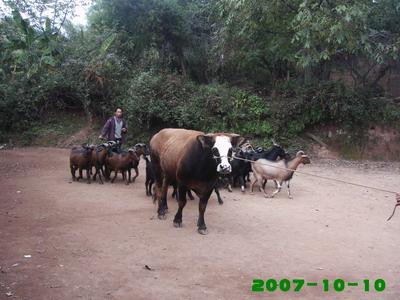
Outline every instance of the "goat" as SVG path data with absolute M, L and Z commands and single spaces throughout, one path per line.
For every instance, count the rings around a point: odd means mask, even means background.
M 111 156 L 107 156 L 106 159 L 106 168 L 107 176 L 109 176 L 111 171 L 113 171 L 116 173 L 111 181 L 113 184 L 117 176 L 118 172 L 121 172 L 124 180 L 125 180 L 127 185 L 129 184 L 128 177 L 126 173 L 131 167 L 134 161 L 139 161 L 139 159 L 135 152 L 135 149 L 130 149 L 126 152 L 124 152 L 119 154 L 115 154 L 115 153 Z
M 274 142 L 274 146 L 268 151 L 262 150 L 257 151 L 257 152 L 252 149 L 250 151 L 246 151 L 249 147 L 240 149 L 235 153 L 234 157 L 231 162 L 232 168 L 232 172 L 228 175 L 229 182 L 228 187 L 228 191 L 232 193 L 232 185 L 235 186 L 236 181 L 239 181 L 241 187 L 241 191 L 245 192 L 246 183 L 246 178 L 249 178 L 249 173 L 252 171 L 250 162 L 247 160 L 255 161 L 262 158 L 269 160 L 274 161 L 279 158 L 282 159 L 287 158 L 287 154 L 284 149 L 275 143 Z M 247 161 L 242 160 L 246 159 Z
M 146 195 L 148 196 L 152 196 L 152 185 L 154 184 L 155 180 L 155 176 L 154 171 L 152 165 L 152 163 L 149 158 L 145 155 L 144 157 L 146 164 L 146 178 L 145 183 Z
M 83 178 L 82 174 L 82 170 L 85 169 L 87 177 L 87 183 L 90 184 L 91 182 L 91 177 L 92 157 L 92 153 L 94 149 L 94 145 L 88 146 L 90 145 L 83 145 L 80 147 L 72 147 L 70 154 L 70 168 L 73 181 L 78 181 Z M 80 177 L 76 178 L 75 173 L 78 168 L 79 170 L 79 176 Z
M 256 182 L 259 182 L 259 189 L 261 192 L 261 187 L 263 180 L 267 180 L 269 179 L 273 179 L 277 188 L 270 197 L 266 194 L 265 187 L 263 189 L 265 197 L 273 198 L 281 189 L 283 181 L 286 181 L 288 190 L 288 197 L 292 198 L 290 191 L 290 181 L 292 178 L 294 171 L 290 170 L 296 170 L 300 164 L 310 164 L 310 159 L 303 151 L 299 151 L 294 158 L 290 160 L 286 158 L 282 160 L 278 161 L 271 161 L 264 159 L 259 159 L 255 162 L 251 163 L 255 179 L 251 186 L 251 193 L 253 193 L 253 189 Z
M 92 152 L 92 164 L 95 168 L 95 172 L 93 176 L 93 180 L 96 181 L 96 178 L 98 174 L 100 184 L 103 184 L 103 179 L 102 181 L 101 172 L 105 178 L 106 177 L 103 168 L 104 164 L 105 166 L 105 161 L 107 156 L 110 149 L 115 146 L 116 142 L 114 141 L 109 141 L 107 142 L 97 146 L 95 150 L 95 151 Z
M 138 167 L 140 159 L 141 156 L 145 157 L 145 156 L 150 154 L 148 148 L 146 144 L 142 143 L 138 143 L 133 148 L 138 159 L 137 160 L 133 160 L 129 168 L 128 169 L 129 182 L 134 182 L 137 177 L 139 176 L 139 172 Z M 132 167 L 135 171 L 135 176 L 134 176 L 131 181 L 131 171 Z

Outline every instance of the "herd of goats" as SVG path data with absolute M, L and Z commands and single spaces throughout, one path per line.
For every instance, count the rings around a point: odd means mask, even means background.
M 134 182 L 139 174 L 138 167 L 141 156 L 146 161 L 146 173 L 145 188 L 147 196 L 153 196 L 153 200 L 158 202 L 158 215 L 160 219 L 164 219 L 167 208 L 167 193 L 169 185 L 174 187 L 173 197 L 178 198 L 179 208 L 174 220 L 174 225 L 178 227 L 182 224 L 182 211 L 186 201 L 186 196 L 193 200 L 192 190 L 200 198 L 198 229 L 200 233 L 205 234 L 204 211 L 212 191 L 216 193 L 219 205 L 223 203 L 218 190 L 224 185 L 232 193 L 232 187 L 239 183 L 242 192 L 245 192 L 247 182 L 251 182 L 251 194 L 257 182 L 259 190 L 264 192 L 265 197 L 273 197 L 282 189 L 282 184 L 286 181 L 289 198 L 292 198 L 289 184 L 294 172 L 300 164 L 309 164 L 311 159 L 301 150 L 292 158 L 282 147 L 275 143 L 271 149 L 265 150 L 260 147 L 254 148 L 249 141 L 239 135 L 222 133 L 212 134 L 205 134 L 201 132 L 190 130 L 169 128 L 162 130 L 151 138 L 150 147 L 143 143 L 138 143 L 132 148 L 125 150 L 120 148 L 116 142 L 112 141 L 105 142 L 99 145 L 84 145 L 72 148 L 70 154 L 70 168 L 73 181 L 79 181 L 83 176 L 83 170 L 86 170 L 87 183 L 97 179 L 103 185 L 103 178 L 108 181 L 114 182 L 119 172 L 127 184 Z M 268 180 L 274 181 L 276 189 L 270 196 L 266 192 L 266 184 Z M 135 170 L 135 176 L 131 176 L 131 169 Z M 250 173 L 253 173 L 253 180 L 250 180 Z M 79 176 L 75 177 L 78 169 Z

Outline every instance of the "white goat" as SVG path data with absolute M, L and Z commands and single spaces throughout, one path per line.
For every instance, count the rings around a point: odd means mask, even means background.
M 251 185 L 251 193 L 253 193 L 254 184 L 258 182 L 259 190 L 262 191 L 261 187 L 264 179 L 265 183 L 270 179 L 274 180 L 275 184 L 277 188 L 270 196 L 268 196 L 265 190 L 265 184 L 263 191 L 265 197 L 273 198 L 281 189 L 283 181 L 286 181 L 288 190 L 288 197 L 292 198 L 290 191 L 290 181 L 292 178 L 294 171 L 286 170 L 287 169 L 296 170 L 300 164 L 310 164 L 310 159 L 303 151 L 299 151 L 294 158 L 290 159 L 291 160 L 284 159 L 277 161 L 271 161 L 264 159 L 259 159 L 251 163 L 254 176 L 254 181 Z

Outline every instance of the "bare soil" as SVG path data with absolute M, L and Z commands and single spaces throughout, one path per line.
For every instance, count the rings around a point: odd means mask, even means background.
M 135 183 L 126 186 L 121 178 L 114 184 L 71 182 L 68 166 L 68 150 L 53 148 L 26 148 L 0 151 L 0 299 L 267 299 L 400 299 L 400 210 L 390 222 L 386 222 L 395 202 L 393 195 L 296 174 L 291 182 L 294 199 L 288 199 L 285 189 L 273 199 L 265 199 L 261 193 L 243 195 L 238 188 L 232 193 L 222 190 L 224 205 L 219 206 L 213 194 L 205 213 L 209 234 L 205 236 L 199 235 L 196 230 L 198 200 L 189 201 L 184 210 L 182 228 L 173 228 L 172 221 L 177 205 L 175 199 L 169 199 L 170 210 L 167 220 L 158 220 L 152 200 L 144 194 L 144 164 L 141 160 L 140 175 Z M 383 163 L 359 163 L 324 160 L 313 160 L 311 165 L 302 166 L 300 170 L 399 191 L 400 173 L 399 164 Z M 254 278 L 296 279 L 302 278 L 309 282 L 319 282 L 317 287 L 306 286 L 299 292 L 252 293 L 250 289 Z M 362 287 L 346 287 L 344 292 L 323 292 L 321 283 L 324 278 L 331 280 L 338 278 L 359 283 L 366 279 L 384 278 L 387 288 L 382 293 L 364 292 Z

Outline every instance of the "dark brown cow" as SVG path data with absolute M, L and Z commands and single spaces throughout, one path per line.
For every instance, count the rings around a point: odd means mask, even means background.
M 155 190 L 155 198 L 158 202 L 158 217 L 164 220 L 167 207 L 167 193 L 169 185 L 178 185 L 178 199 L 179 207 L 174 219 L 174 227 L 180 227 L 182 223 L 182 212 L 186 202 L 187 190 L 193 190 L 200 199 L 199 204 L 198 232 L 202 234 L 206 234 L 207 230 L 204 218 L 204 214 L 208 201 L 217 181 L 218 174 L 227 174 L 231 172 L 230 160 L 232 155 L 232 148 L 238 146 L 244 139 L 238 135 L 223 133 L 208 134 L 198 131 L 168 128 L 162 130 L 151 138 L 150 142 L 151 156 L 156 183 Z

